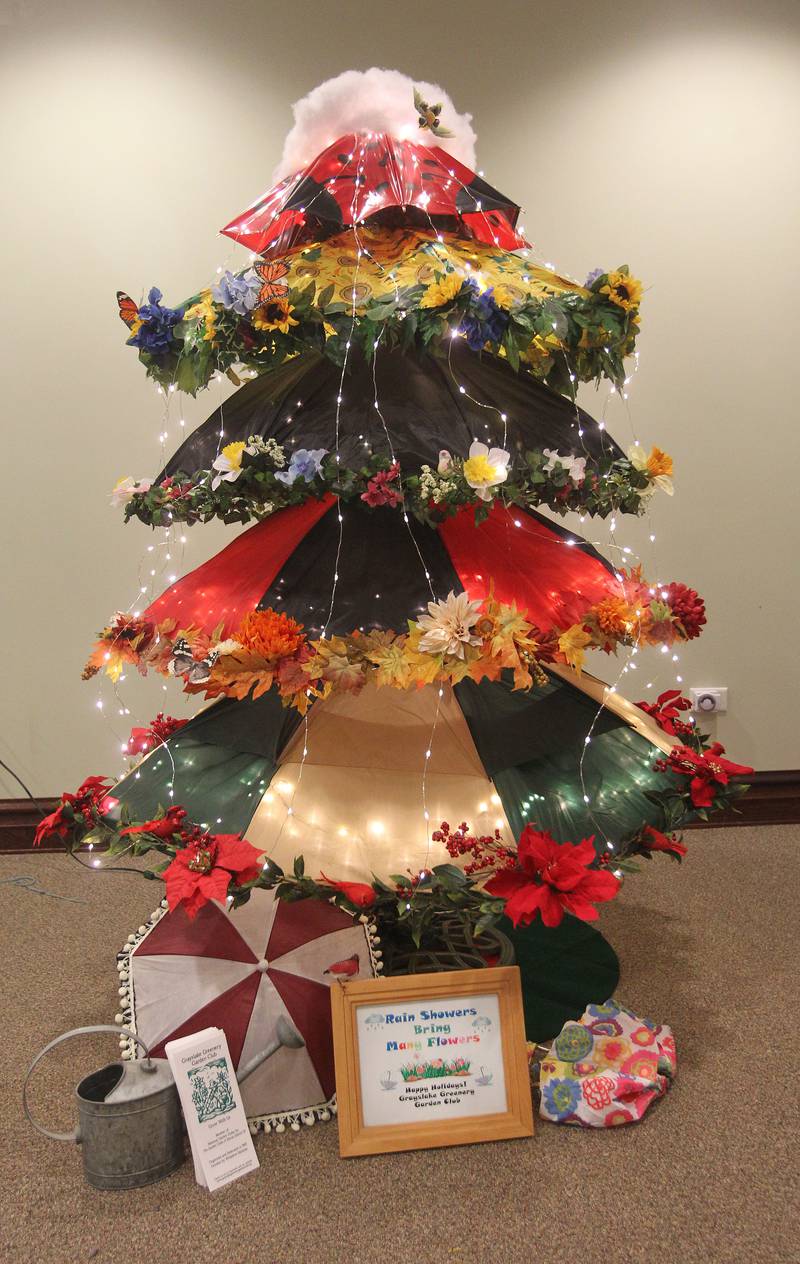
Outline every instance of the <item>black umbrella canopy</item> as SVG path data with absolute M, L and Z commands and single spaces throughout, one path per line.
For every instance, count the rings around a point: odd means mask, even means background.
M 544 448 L 595 459 L 604 454 L 623 455 L 622 450 L 589 414 L 526 374 L 517 372 L 499 358 L 477 355 L 461 340 L 454 340 L 448 357 L 441 358 L 420 350 L 378 350 L 374 363 L 368 364 L 360 353 L 351 354 L 342 382 L 342 369 L 317 352 L 309 352 L 244 385 L 184 441 L 158 477 L 209 469 L 222 444 L 259 435 L 293 447 L 335 449 L 337 401 L 339 394 L 339 450 L 342 466 L 359 468 L 367 453 L 394 454 L 405 470 L 416 470 L 423 464 L 436 465 L 441 448 L 465 457 L 474 439 L 505 447 L 513 453 Z

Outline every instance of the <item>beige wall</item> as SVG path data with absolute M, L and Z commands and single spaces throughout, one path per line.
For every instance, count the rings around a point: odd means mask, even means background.
M 618 402 L 608 408 L 609 429 L 624 443 L 633 431 L 664 446 L 677 460 L 677 496 L 656 501 L 651 528 L 623 521 L 619 541 L 642 549 L 648 572 L 693 583 L 707 598 L 710 620 L 705 635 L 682 656 L 685 685 L 728 685 L 731 711 L 717 726 L 733 755 L 763 768 L 798 767 L 796 667 L 797 426 L 798 136 L 800 129 L 797 4 L 664 4 L 662 0 L 551 4 L 434 0 L 430 3 L 236 2 L 47 3 L 19 0 L 0 21 L 3 204 L 2 242 L 4 472 L 3 711 L 0 752 L 39 794 L 56 793 L 91 772 L 120 770 L 119 735 L 161 707 L 180 714 L 180 697 L 155 682 L 126 681 L 125 698 L 134 714 L 108 725 L 94 707 L 98 689 L 78 677 L 94 632 L 137 592 L 136 569 L 151 535 L 141 524 L 124 527 L 106 497 L 118 475 L 155 473 L 162 412 L 115 315 L 115 288 L 138 295 L 154 282 L 175 302 L 208 280 L 228 252 L 215 230 L 266 186 L 290 121 L 290 103 L 323 78 L 351 66 L 388 65 L 447 85 L 459 108 L 473 111 L 486 176 L 526 205 L 525 225 L 545 257 L 575 275 L 625 261 L 647 282 L 640 372 L 630 397 L 630 422 Z M 189 533 L 188 565 L 206 559 L 230 533 L 208 526 Z M 208 396 L 184 414 L 198 422 L 218 401 Z M 11 779 L 0 780 L 0 796 L 20 793 Z M 655 561 L 646 536 L 657 533 Z M 605 526 L 591 536 L 606 544 Z

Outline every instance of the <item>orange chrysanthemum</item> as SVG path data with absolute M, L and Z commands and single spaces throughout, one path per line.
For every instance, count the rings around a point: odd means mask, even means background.
M 303 626 L 290 617 L 270 609 L 253 611 L 245 616 L 236 634 L 236 638 L 244 648 L 268 660 L 274 660 L 291 657 L 304 643 Z
M 635 611 L 625 600 L 619 597 L 611 596 L 601 601 L 595 608 L 594 612 L 597 623 L 600 628 L 607 636 L 624 637 L 633 631 L 638 621 Z

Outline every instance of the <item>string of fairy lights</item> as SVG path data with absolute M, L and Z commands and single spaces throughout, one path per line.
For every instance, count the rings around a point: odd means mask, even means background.
M 353 135 L 352 151 L 340 159 L 342 166 L 353 161 L 356 147 L 358 154 L 351 206 L 351 226 L 355 259 L 352 276 L 350 337 L 346 341 L 334 417 L 335 461 L 339 463 L 342 408 L 345 403 L 345 384 L 351 346 L 358 316 L 359 280 L 362 259 L 366 258 L 393 283 L 396 299 L 400 292 L 393 270 L 386 270 L 364 243 L 358 228 L 368 216 L 367 202 L 356 212 L 356 204 L 363 175 L 365 155 L 373 133 Z M 168 514 L 168 521 L 160 530 L 164 533 L 157 542 L 146 547 L 137 569 L 137 593 L 126 609 L 136 616 L 144 599 L 152 598 L 158 580 L 166 574 L 169 584 L 176 583 L 184 567 L 187 538 L 185 534 L 176 535 L 176 525 Z M 606 690 L 585 735 L 577 769 L 584 808 L 609 850 L 614 851 L 615 841 L 608 837 L 594 811 L 596 805 L 587 789 L 585 762 L 598 724 L 607 705 L 607 699 L 615 694 L 625 674 L 637 670 L 638 640 L 627 650 L 618 673 Z M 440 718 L 444 688 L 439 686 L 431 729 L 422 760 L 421 783 L 421 809 L 427 841 L 424 864 L 418 876 L 424 878 L 427 872 L 431 848 L 430 815 L 428 801 L 428 777 L 436 729 Z M 495 405 L 476 398 L 458 378 L 452 360 L 453 342 L 462 332 L 454 328 L 448 348 L 447 366 L 459 393 L 475 407 L 494 415 L 502 431 L 502 446 L 507 445 L 510 417 Z M 622 401 L 633 438 L 637 443 L 628 404 L 629 390 L 639 369 L 639 351 L 634 354 L 633 366 L 620 391 L 611 383 L 603 401 L 600 418 L 596 423 L 604 445 L 607 409 L 615 396 Z M 323 638 L 334 616 L 340 562 L 344 538 L 344 517 L 341 499 L 336 496 L 338 539 L 331 583 L 328 613 L 322 631 Z M 613 514 L 607 524 L 609 539 L 590 541 L 596 548 L 609 550 L 622 566 L 642 560 L 630 547 L 617 542 L 617 517 Z M 177 389 L 174 379 L 167 388 L 156 387 L 157 395 L 163 398 L 163 411 L 158 438 L 162 469 L 166 463 L 171 424 L 171 403 Z M 374 406 L 392 462 L 396 461 L 390 426 L 379 399 L 377 365 L 381 334 L 373 345 L 373 376 Z M 302 757 L 291 793 L 278 839 L 287 823 L 296 817 L 295 801 L 309 752 L 309 711 L 303 717 Z M 169 742 L 161 741 L 146 755 L 146 759 L 162 751 L 170 760 L 172 772 L 168 784 L 168 795 L 174 800 L 178 773 Z M 430 574 L 406 512 L 402 508 L 402 517 L 419 559 L 433 601 L 437 600 Z M 217 435 L 216 456 L 220 453 L 225 435 L 223 386 L 225 379 L 219 368 L 210 379 L 220 390 L 220 427 Z M 574 375 L 570 374 L 578 444 L 587 455 Z M 117 714 L 124 719 L 132 715 L 132 710 L 123 699 L 118 685 L 127 680 L 125 672 L 112 685 Z M 414 202 L 425 214 L 438 243 L 444 241 L 427 210 L 427 195 L 422 194 Z M 119 741 L 114 723 L 99 694 L 95 704 Z M 551 539 L 552 547 L 573 547 L 580 541 L 569 537 Z M 473 209 L 483 216 L 489 233 L 497 243 L 490 221 L 479 200 Z M 238 377 L 256 377 L 256 371 L 236 364 L 234 369 Z M 480 285 L 483 277 L 467 263 L 464 270 Z M 411 202 L 416 179 L 406 180 L 404 170 L 402 176 Z M 230 251 L 216 270 L 218 277 L 226 270 L 231 256 Z M 315 200 L 323 191 L 322 187 L 300 211 L 311 211 Z M 449 176 L 468 194 L 467 188 L 452 169 Z M 178 420 L 179 433 L 185 430 L 186 420 L 182 413 Z M 553 263 L 541 259 L 541 266 L 553 270 Z M 365 435 L 364 446 L 372 453 L 371 441 Z M 656 534 L 650 529 L 649 538 L 651 546 L 655 544 Z M 120 750 L 127 753 L 130 745 L 120 741 Z M 531 248 L 526 246 L 521 253 L 528 259 Z M 398 483 L 402 489 L 403 470 L 399 470 Z M 491 427 L 488 419 L 483 430 L 491 434 Z M 680 657 L 673 652 L 672 663 L 677 664 Z M 662 587 L 659 579 L 651 593 Z M 296 409 L 302 408 L 303 400 L 297 400 Z M 250 252 L 250 263 L 259 256 Z M 654 672 L 654 679 L 646 687 L 651 689 L 657 676 Z M 300 181 L 299 175 L 293 186 L 296 191 Z M 679 673 L 675 678 L 679 685 L 683 681 Z M 294 446 L 294 436 L 286 440 Z M 138 768 L 133 771 L 136 778 L 140 776 Z M 661 653 L 670 652 L 665 644 Z M 586 515 L 578 517 L 582 525 Z

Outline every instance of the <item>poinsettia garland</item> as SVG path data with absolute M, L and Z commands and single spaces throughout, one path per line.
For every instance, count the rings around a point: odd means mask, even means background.
M 490 497 L 483 496 L 468 479 L 470 457 L 443 452 L 436 468 L 424 464 L 418 473 L 404 474 L 386 456 L 374 455 L 356 470 L 342 466 L 325 450 L 295 449 L 287 460 L 286 449 L 275 441 L 252 436 L 246 441 L 232 442 L 225 446 L 211 468 L 190 475 L 180 470 L 155 484 L 122 477 L 112 491 L 112 503 L 125 506 L 125 521 L 135 518 L 155 527 L 179 522 L 189 525 L 217 518 L 226 523 L 260 521 L 282 509 L 333 494 L 345 503 L 358 499 L 373 507 L 401 508 L 426 524 L 435 525 L 467 506 L 474 507 L 476 524 L 487 515 L 493 501 L 533 509 L 544 505 L 560 515 L 573 511 L 603 518 L 615 513 L 642 514 L 657 486 L 671 493 L 672 458 L 654 446 L 649 455 L 635 444 L 624 458 L 609 452 L 596 459 L 548 449 L 528 451 L 511 461 L 505 480 L 492 487 Z
M 660 810 L 660 829 L 648 821 L 609 850 L 595 845 L 595 838 L 560 842 L 531 824 L 525 827 L 516 846 L 504 840 L 499 830 L 490 835 L 473 835 L 465 821 L 453 830 L 446 821 L 431 835 L 443 844 L 456 864 L 444 864 L 367 883 L 307 876 L 303 856 L 297 856 L 289 875 L 239 835 L 216 834 L 190 821 L 184 808 L 175 804 L 144 821 L 135 820 L 129 807 L 109 794 L 112 785 L 102 777 L 89 777 L 74 794 L 65 793 L 55 811 L 43 819 L 36 832 L 35 845 L 54 833 L 72 850 L 90 845 L 113 857 L 126 853 L 138 858 L 152 852 L 164 857 L 156 867 L 142 871 L 145 877 L 164 880 L 169 908 L 182 904 L 191 918 L 208 900 L 229 901 L 233 908 L 246 902 L 255 887 L 273 888 L 280 899 L 326 898 L 355 914 L 369 913 L 384 929 L 405 928 L 417 945 L 443 916 L 458 916 L 475 935 L 507 915 L 515 925 L 526 925 L 538 915 L 547 927 L 558 926 L 566 912 L 587 921 L 597 918 L 596 904 L 615 898 L 623 875 L 637 871 L 636 857 L 649 858 L 660 850 L 680 861 L 688 849 L 675 832 L 696 814 L 707 819 L 709 811 L 730 807 L 749 788 L 739 780 L 753 770 L 724 758 L 724 748 L 690 726 L 685 743 L 674 746 L 668 756 L 655 762 L 653 771 L 665 773 L 665 788 L 646 795 Z M 686 709 L 686 701 L 668 690 L 653 706 L 639 704 L 653 714 Z
M 356 347 L 370 361 L 379 342 L 382 347 L 443 349 L 454 334 L 465 338 L 473 350 L 485 350 L 507 360 L 515 370 L 523 369 L 572 399 L 576 381 L 598 381 L 605 376 L 621 387 L 625 377 L 624 359 L 634 351 L 642 286 L 624 266 L 607 273 L 596 271 L 583 289 L 545 296 L 532 295 L 520 301 L 502 288 L 483 288 L 474 277 L 435 261 L 431 281 L 398 288 L 395 294 L 365 301 L 353 315 L 352 304 L 336 298 L 333 284 L 321 290 L 314 279 L 301 288 L 279 282 L 269 287 L 269 296 L 248 309 L 230 290 L 246 283 L 253 270 L 228 275 L 227 286 L 203 290 L 175 309 L 163 305 L 161 292 L 154 287 L 134 320 L 128 342 L 137 348 L 148 375 L 164 389 L 172 388 L 195 395 L 218 373 L 227 373 L 238 386 L 242 375 L 253 376 L 267 372 L 289 358 L 313 349 L 340 365 Z M 313 252 L 305 250 L 305 262 L 313 262 Z
M 101 634 L 83 672 L 85 680 L 103 670 L 116 681 L 127 664 L 145 674 L 149 669 L 182 679 L 185 692 L 238 698 L 259 697 L 275 685 L 284 703 L 305 712 L 312 698 L 325 698 L 333 692 L 359 692 L 367 682 L 403 689 L 426 685 L 498 679 L 506 669 L 512 671 L 514 689 L 526 689 L 547 683 L 543 663 L 565 663 L 580 673 L 588 649 L 613 652 L 621 645 L 669 645 L 698 636 L 706 619 L 704 605 L 697 593 L 681 584 L 650 588 L 638 570 L 619 573 L 618 588 L 584 612 L 581 621 L 561 631 L 542 633 L 512 604 L 497 602 L 491 594 L 485 601 L 470 601 L 466 592 L 428 603 L 428 613 L 408 622 L 408 631 L 376 630 L 309 640 L 301 623 L 271 608 L 247 613 L 234 636 L 223 640 L 219 629 L 209 635 L 191 627 L 179 629 L 174 618 L 156 624 L 140 616 L 118 613 Z

